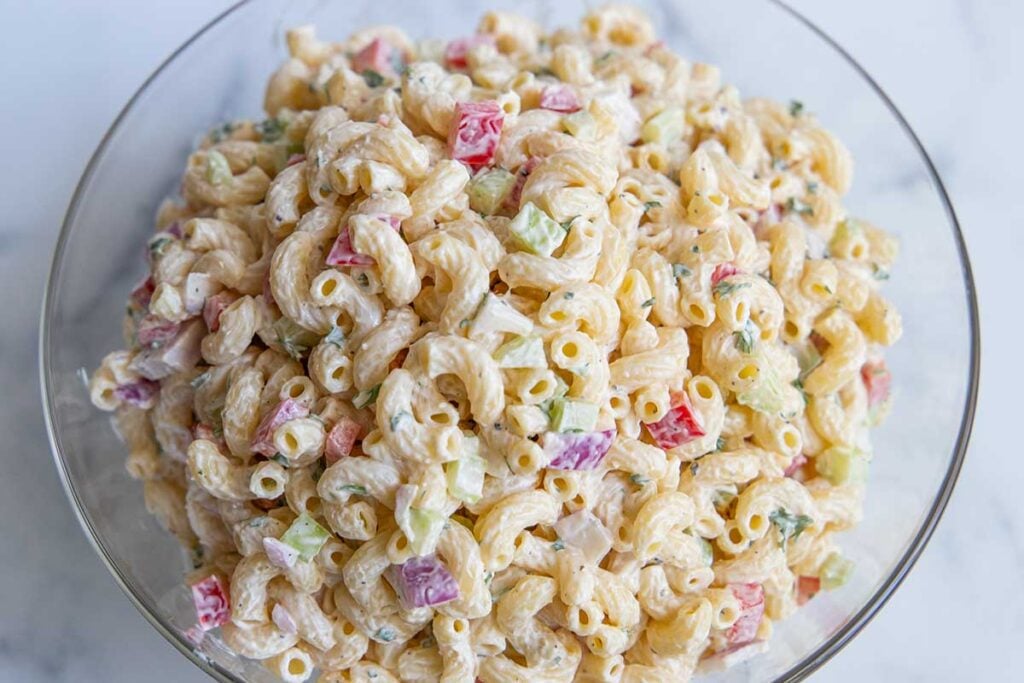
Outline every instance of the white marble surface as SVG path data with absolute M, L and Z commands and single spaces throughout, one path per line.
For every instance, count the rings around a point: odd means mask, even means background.
M 1024 209 L 1022 142 L 1003 133 L 1019 129 L 1023 59 L 1014 33 L 1024 20 L 1024 4 L 1003 0 L 860 0 L 794 0 L 793 4 L 843 44 L 885 88 L 923 139 L 950 189 L 967 236 L 981 299 L 985 359 L 980 403 L 970 455 L 951 504 L 933 540 L 907 581 L 872 624 L 814 677 L 821 681 L 889 680 L 912 681 L 1006 680 L 1020 677 L 1007 669 L 1008 654 L 1024 641 L 1024 594 L 1016 586 L 1024 570 L 1024 522 L 1017 504 L 1024 471 L 1015 431 L 1019 419 L 1019 347 L 1022 329 L 1008 278 L 1024 259 L 1019 217 Z M 44 437 L 36 379 L 36 330 L 41 290 L 58 226 L 77 178 L 110 120 L 153 68 L 192 31 L 229 4 L 224 0 L 107 0 L 102 3 L 0 0 L 5 39 L 0 44 L 0 131 L 5 132 L 0 167 L 0 266 L 7 292 L 0 332 L 0 431 L 5 437 L 0 485 L 0 681 L 201 681 L 204 677 L 155 633 L 119 591 L 82 535 L 61 490 Z

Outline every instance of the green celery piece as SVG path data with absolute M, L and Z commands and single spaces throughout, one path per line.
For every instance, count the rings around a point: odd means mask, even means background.
M 519 337 L 504 344 L 495 351 L 494 356 L 500 368 L 547 368 L 548 366 L 543 346 L 543 341 L 538 336 L 529 336 L 527 337 Z
M 845 240 L 850 239 L 859 235 L 863 232 L 862 226 L 854 220 L 847 219 L 840 222 L 837 226 L 829 243 L 829 250 L 834 252 L 836 245 Z
M 866 481 L 868 470 L 868 459 L 866 455 L 855 448 L 843 446 L 834 446 L 815 457 L 815 466 L 818 473 L 832 484 L 837 486 L 845 484 L 861 484 Z
M 233 175 L 228 161 L 224 155 L 218 151 L 214 150 L 207 151 L 206 166 L 206 180 L 212 184 L 219 185 L 228 182 L 233 178 Z
M 415 554 L 421 556 L 433 551 L 436 546 L 447 520 L 444 515 L 436 511 L 410 508 L 408 512 L 408 529 L 403 529 L 409 537 L 410 546 Z
M 784 399 L 782 385 L 774 369 L 768 363 L 761 363 L 759 375 L 752 386 L 737 395 L 737 401 L 741 404 L 749 407 L 756 411 L 771 415 L 778 414 L 784 406 Z
M 519 335 L 528 335 L 533 329 L 533 322 L 526 316 L 516 310 L 509 304 L 493 294 L 488 292 L 484 298 L 476 314 L 471 323 L 470 336 L 481 335 L 498 332 L 506 332 Z
M 586 111 L 580 111 L 563 116 L 562 120 L 563 126 L 568 133 L 574 137 L 581 140 L 594 140 L 597 136 L 597 127 L 596 122 L 592 115 Z
M 286 532 L 281 536 L 281 541 L 297 550 L 301 559 L 308 561 L 313 559 L 330 536 L 330 532 L 323 528 L 307 513 L 303 512 L 295 520 Z
M 599 410 L 597 405 L 589 402 L 560 397 L 553 400 L 550 413 L 550 419 L 553 430 L 560 432 L 589 432 L 595 430 Z
M 296 360 L 301 360 L 302 356 L 320 341 L 320 336 L 313 332 L 302 327 L 287 317 L 283 316 L 271 325 L 276 341 L 289 356 Z
M 644 142 L 661 144 L 666 145 L 680 140 L 684 132 L 684 113 L 680 108 L 671 107 L 660 112 L 646 121 L 641 130 L 641 136 Z
M 821 587 L 826 590 L 833 590 L 842 586 L 847 583 L 853 572 L 855 565 L 851 560 L 844 558 L 841 554 L 834 552 L 829 555 L 819 569 L 819 577 Z
M 520 211 L 508 226 L 509 231 L 520 248 L 533 254 L 543 256 L 550 256 L 563 242 L 567 234 L 565 229 L 530 201 L 522 207 Z
M 484 483 L 486 463 L 480 456 L 470 453 L 465 453 L 457 460 L 446 463 L 445 468 L 448 490 L 453 497 L 467 503 L 474 503 L 480 499 Z
M 504 169 L 496 168 L 477 175 L 470 181 L 468 194 L 471 208 L 476 211 L 486 216 L 497 214 L 517 181 L 515 175 Z

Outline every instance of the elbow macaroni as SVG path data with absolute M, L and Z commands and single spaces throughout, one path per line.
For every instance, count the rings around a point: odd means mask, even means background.
M 231 613 L 218 634 L 226 646 L 292 681 L 431 681 L 453 683 L 688 680 L 696 670 L 758 651 L 773 625 L 800 605 L 799 579 L 818 577 L 838 552 L 834 535 L 860 521 L 869 428 L 887 411 L 888 377 L 880 353 L 902 335 L 899 312 L 880 290 L 898 251 L 894 237 L 850 216 L 842 202 L 853 178 L 851 153 L 800 106 L 741 99 L 712 66 L 684 61 L 656 40 L 652 23 L 636 8 L 612 5 L 587 12 L 579 28 L 547 33 L 531 20 L 502 11 L 484 14 L 475 38 L 447 45 L 415 44 L 395 27 L 368 29 L 338 43 L 319 40 L 310 25 L 288 32 L 289 58 L 267 84 L 265 122 L 232 124 L 208 136 L 186 162 L 181 205 L 165 204 L 149 247 L 152 276 L 132 293 L 124 327 L 128 349 L 106 355 L 88 385 L 93 404 L 116 413 L 131 476 L 141 480 L 147 508 L 190 550 L 197 578 L 215 574 L 227 586 Z M 454 599 L 408 594 L 396 577 L 420 553 L 449 573 Z M 476 109 L 498 112 L 500 124 L 464 118 Z M 486 160 L 459 156 L 463 142 Z

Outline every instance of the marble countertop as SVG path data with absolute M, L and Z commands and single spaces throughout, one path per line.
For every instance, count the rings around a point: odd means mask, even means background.
M 1004 274 L 1016 271 L 1024 258 L 1021 231 L 1009 222 L 1024 212 L 1024 176 L 1019 165 L 1021 141 L 1005 134 L 1019 128 L 1023 58 L 1009 28 L 1024 23 L 1024 3 L 959 0 L 860 0 L 793 0 L 792 4 L 849 50 L 892 97 L 928 147 L 951 193 L 966 234 L 980 295 L 985 359 L 979 408 L 970 452 L 955 495 L 933 539 L 908 579 L 869 627 L 814 677 L 827 682 L 871 680 L 934 681 L 1007 678 L 1004 654 L 1024 642 L 1024 595 L 1013 582 L 1024 573 L 1024 521 L 1017 503 L 1024 468 L 1011 427 L 1018 418 L 1020 320 Z M 0 681 L 203 681 L 203 675 L 150 628 L 116 586 L 89 545 L 66 502 L 50 456 L 40 412 L 36 371 L 38 310 L 50 253 L 67 201 L 86 162 L 110 121 L 143 79 L 194 30 L 229 4 L 226 0 L 112 0 L 102 3 L 38 0 L 32 3 L 0 2 L 6 31 L 0 46 L 0 128 L 6 135 L 0 162 L 0 267 L 8 295 L 0 331 L 0 384 L 6 391 L 0 406 L 0 429 L 5 437 L 0 478 Z

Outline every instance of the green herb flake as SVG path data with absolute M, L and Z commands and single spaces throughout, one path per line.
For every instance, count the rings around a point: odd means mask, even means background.
M 781 537 L 781 547 L 785 550 L 789 539 L 796 540 L 807 528 L 813 524 L 813 519 L 805 514 L 793 515 L 783 508 L 780 508 L 768 515 L 770 520 L 779 530 Z
M 630 480 L 634 485 L 643 487 L 651 481 L 649 478 L 637 473 L 635 473 L 630 476 Z
M 872 263 L 872 277 L 876 280 L 880 281 L 884 281 L 889 280 L 890 276 L 889 272 L 881 267 L 876 263 Z
M 691 476 L 697 476 L 699 469 L 699 463 L 696 461 L 692 461 L 689 466 Z
M 788 212 L 795 213 L 802 215 L 813 215 L 813 208 L 804 202 L 794 197 L 789 197 L 785 203 L 785 207 Z
M 686 266 L 682 264 L 677 263 L 672 265 L 672 269 L 673 277 L 677 280 L 684 277 L 688 277 L 692 275 L 692 270 Z
M 571 300 L 574 298 L 575 294 L 574 292 L 570 291 L 568 292 L 567 292 L 563 295 L 563 299 L 567 300 Z
M 394 641 L 397 636 L 393 630 L 387 627 L 382 627 L 373 634 L 373 638 L 381 642 L 388 643 Z
M 603 64 L 615 56 L 615 52 L 610 50 L 604 53 L 597 58 L 594 63 L 595 66 L 599 66 Z
M 719 436 L 716 442 L 716 451 L 723 451 L 726 446 L 726 442 L 725 437 Z
M 275 117 L 257 123 L 255 127 L 256 131 L 261 137 L 262 142 L 269 143 L 275 142 L 281 138 L 284 134 L 288 124 L 284 121 Z
M 797 100 L 791 100 L 789 106 L 789 112 L 791 116 L 796 117 L 800 116 L 804 110 L 804 105 L 801 101 Z
M 335 324 L 321 342 L 333 345 L 339 348 L 343 347 L 345 343 L 345 336 L 343 330 Z
M 560 223 L 560 225 L 564 231 L 568 233 L 570 231 L 572 224 L 579 217 L 578 215 L 569 218 L 565 221 Z
M 273 461 L 286 468 L 289 466 L 289 461 L 285 456 L 280 453 L 276 453 L 270 457 L 270 460 Z
M 758 331 L 752 321 L 748 319 L 742 329 L 733 332 L 734 342 L 736 348 L 744 354 L 751 354 L 754 348 L 756 339 L 759 336 Z
M 376 71 L 371 69 L 368 69 L 363 71 L 361 75 L 368 86 L 372 88 L 376 88 L 384 83 L 385 79 L 383 75 Z
M 712 290 L 717 297 L 727 297 L 739 290 L 749 287 L 751 283 L 745 282 L 735 283 L 724 280 L 714 286 Z
M 381 386 L 379 384 L 366 391 L 361 392 L 353 398 L 353 404 L 356 408 L 361 409 L 366 407 L 376 401 Z
M 365 486 L 354 484 L 346 484 L 339 487 L 337 491 L 357 495 L 367 495 L 367 490 Z
M 195 390 L 202 386 L 209 378 L 209 370 L 196 376 L 190 381 L 190 385 L 193 390 Z
M 657 201 L 648 201 L 644 203 L 644 213 L 646 213 L 653 209 L 662 207 L 661 202 Z
M 656 297 L 651 297 L 643 302 L 641 305 L 641 308 L 649 308 L 653 306 L 656 300 Z
M 690 251 L 695 254 L 700 252 L 700 248 L 699 245 L 694 244 L 693 246 L 692 244 Z
M 148 245 L 149 253 L 152 260 L 155 260 L 162 256 L 168 245 L 172 242 L 172 238 L 166 237 L 158 237 L 150 242 Z
M 560 539 L 558 539 L 552 543 L 552 549 L 557 552 L 565 549 L 565 543 Z
M 814 181 L 809 181 L 806 185 L 807 192 L 812 195 L 816 194 L 819 188 L 819 184 Z
M 392 432 L 396 432 L 401 425 L 404 419 L 412 417 L 409 413 L 405 411 L 401 411 L 390 418 L 389 423 L 390 428 Z

